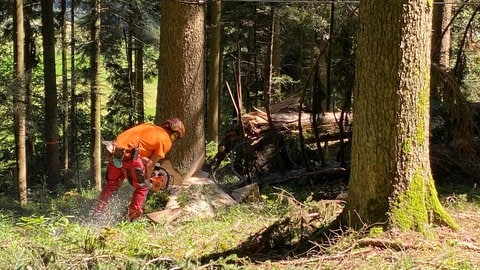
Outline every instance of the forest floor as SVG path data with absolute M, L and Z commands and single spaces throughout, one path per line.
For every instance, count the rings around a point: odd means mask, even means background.
M 316 180 L 286 177 L 289 181 L 278 181 L 277 191 L 288 191 L 290 210 L 279 219 L 278 223 L 251 235 L 248 240 L 231 249 L 205 258 L 224 258 L 234 254 L 245 259 L 234 261 L 244 269 L 480 269 L 480 187 L 478 187 L 478 163 L 464 161 L 461 154 L 450 148 L 442 145 L 435 145 L 432 160 L 440 200 L 447 211 L 460 227 L 457 231 L 445 226 L 432 225 L 424 233 L 392 231 L 378 233 L 373 228 L 365 228 L 359 231 L 336 231 L 328 233 L 328 238 L 319 237 L 319 232 L 333 221 L 341 211 L 347 188 L 342 179 L 326 180 L 321 177 Z M 276 245 L 275 241 L 281 241 L 286 246 Z M 219 266 L 215 260 L 212 264 L 203 266 Z M 310 244 L 305 249 L 301 242 Z M 296 236 L 297 242 L 291 243 Z
M 424 233 L 391 231 L 377 233 L 369 228 L 359 231 L 342 231 L 330 232 L 328 239 L 319 240 L 315 238 L 310 238 L 313 234 L 305 233 L 307 240 L 311 245 L 308 250 L 298 247 L 298 243 L 269 250 L 265 247 L 265 241 L 275 242 L 275 239 L 261 239 L 268 237 L 264 232 L 268 231 L 268 235 L 289 235 L 294 231 L 304 230 L 304 233 L 313 227 L 318 228 L 316 224 L 327 224 L 334 219 L 336 214 L 340 213 L 342 206 L 341 200 L 320 200 L 315 202 L 311 201 L 306 203 L 294 202 L 297 208 L 291 207 L 289 222 L 283 224 L 283 228 L 276 227 L 277 233 L 273 233 L 268 229 L 249 237 L 248 243 L 243 243 L 231 250 L 220 254 L 224 257 L 229 254 L 248 254 L 244 259 L 235 261 L 245 269 L 480 269 L 480 193 L 475 184 L 470 186 L 450 186 L 443 188 L 439 188 L 441 200 L 446 209 L 459 225 L 461 229 L 457 230 L 442 226 L 432 226 Z M 202 268 L 218 266 L 218 261 L 202 266 Z M 328 208 L 318 207 L 322 202 L 331 206 L 330 210 L 324 211 Z M 325 194 L 332 192 L 331 186 L 324 190 Z M 284 240 L 289 237 L 278 237 Z M 318 217 L 323 220 L 318 223 Z M 333 215 L 328 218 L 328 213 Z M 305 212 L 305 208 L 311 208 Z
M 222 208 L 212 217 L 189 218 L 168 223 L 153 223 L 146 218 L 135 222 L 127 222 L 110 218 L 106 224 L 91 223 L 86 216 L 97 195 L 85 191 L 80 193 L 71 191 L 57 199 L 33 202 L 29 211 L 12 208 L 12 202 L 5 196 L 0 199 L 0 269 L 480 269 L 480 191 L 475 184 L 461 185 L 439 185 L 438 189 L 441 202 L 460 226 L 457 231 L 441 226 L 433 226 L 424 234 L 412 232 L 378 232 L 368 228 L 358 231 L 329 231 L 329 238 L 323 238 L 321 229 L 330 224 L 342 209 L 342 188 L 338 182 L 306 184 L 294 181 L 293 186 L 305 186 L 316 194 L 322 194 L 324 199 L 303 195 L 297 196 L 287 184 L 262 190 L 261 200 Z M 112 204 L 121 206 L 118 212 L 123 214 L 132 190 L 124 187 L 118 194 L 125 201 Z
M 368 230 L 361 232 L 350 232 L 339 234 L 339 238 L 331 245 L 320 246 L 306 256 L 294 257 L 277 261 L 266 261 L 259 264 L 261 269 L 480 269 L 480 197 L 477 189 L 474 195 L 454 192 L 443 197 L 443 201 L 447 210 L 460 226 L 460 230 L 453 230 L 447 227 L 439 226 L 432 226 L 429 230 L 427 235 L 416 232 L 386 232 L 377 236 L 370 236 Z

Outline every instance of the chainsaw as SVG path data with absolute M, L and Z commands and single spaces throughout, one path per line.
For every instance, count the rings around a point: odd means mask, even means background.
M 160 163 L 156 163 L 156 164 L 153 170 L 151 177 L 144 182 L 145 183 L 140 184 L 140 186 L 144 186 L 148 188 L 150 190 L 154 192 L 168 188 L 170 181 L 174 177 L 170 175 L 166 169 L 162 167 Z

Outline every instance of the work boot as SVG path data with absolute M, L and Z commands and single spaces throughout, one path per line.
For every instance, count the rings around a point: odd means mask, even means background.
M 128 213 L 127 218 L 129 221 L 133 221 L 142 217 L 143 211 L 140 209 L 128 209 Z

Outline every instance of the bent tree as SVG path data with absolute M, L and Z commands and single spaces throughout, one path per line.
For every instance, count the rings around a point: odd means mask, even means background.
M 453 228 L 458 228 L 456 224 L 440 204 L 431 171 L 429 157 L 429 103 L 431 15 L 433 1 L 413 0 L 390 0 L 381 3 L 374 0 L 360 1 L 359 14 L 360 19 L 356 65 L 356 74 L 357 86 L 354 93 L 354 105 L 355 119 L 353 129 L 352 162 L 348 197 L 341 219 L 351 227 L 358 228 L 367 225 L 382 224 L 387 228 L 423 231 L 432 223 L 445 224 Z

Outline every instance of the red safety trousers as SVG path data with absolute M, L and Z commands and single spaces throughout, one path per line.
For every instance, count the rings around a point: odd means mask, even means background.
M 109 201 L 112 196 L 118 189 L 126 178 L 135 189 L 132 196 L 128 211 L 128 220 L 134 220 L 140 218 L 143 213 L 143 205 L 148 192 L 148 188 L 139 186 L 138 178 L 145 178 L 144 177 L 144 165 L 141 158 L 139 157 L 134 160 L 124 160 L 121 169 L 114 166 L 112 162 L 109 162 L 107 166 L 106 181 L 99 196 L 97 203 L 94 208 L 94 216 L 102 215 L 106 209 Z M 142 179 L 139 180 L 143 183 Z

